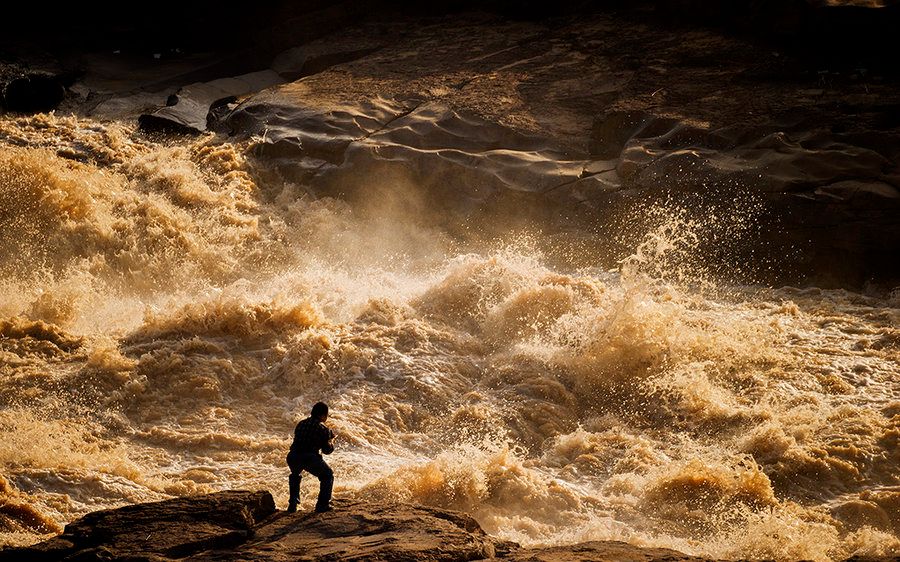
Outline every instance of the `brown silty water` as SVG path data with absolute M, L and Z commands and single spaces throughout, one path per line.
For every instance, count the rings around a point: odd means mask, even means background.
M 339 495 L 397 499 L 468 511 L 492 534 L 531 545 L 614 539 L 717 557 L 829 560 L 856 554 L 900 555 L 900 328 L 900 301 L 835 290 L 748 287 L 714 283 L 689 257 L 698 225 L 667 211 L 616 271 L 550 264 L 527 237 L 462 246 L 450 236 L 385 207 L 366 213 L 337 200 L 313 198 L 244 155 L 244 148 L 209 137 L 178 145 L 155 144 L 120 124 L 40 115 L 0 121 L 0 389 L 0 544 L 32 544 L 93 509 L 229 488 L 269 488 L 282 508 L 286 501 L 285 455 L 293 425 L 317 399 L 328 400 L 339 439 L 332 462 Z M 313 503 L 315 482 L 303 482 L 303 506 Z

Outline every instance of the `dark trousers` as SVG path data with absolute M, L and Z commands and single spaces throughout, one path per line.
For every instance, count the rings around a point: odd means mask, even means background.
M 319 454 L 308 454 L 290 452 L 287 457 L 287 463 L 290 468 L 289 485 L 289 504 L 295 506 L 299 503 L 299 493 L 301 478 L 301 472 L 305 470 L 319 479 L 320 486 L 316 509 L 328 508 L 331 499 L 334 479 L 332 470 Z

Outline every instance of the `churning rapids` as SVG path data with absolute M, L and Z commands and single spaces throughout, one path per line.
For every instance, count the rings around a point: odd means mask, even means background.
M 550 264 L 526 235 L 480 245 L 459 242 L 398 202 L 381 198 L 365 209 L 310 196 L 247 155 L 246 146 L 210 137 L 174 145 L 153 143 L 122 124 L 41 115 L 0 122 L 0 544 L 29 544 L 91 510 L 222 488 L 269 488 L 283 507 L 287 490 L 285 455 L 293 425 L 318 398 L 331 403 L 338 450 L 332 458 L 339 495 L 391 498 L 468 511 L 492 534 L 528 544 L 614 539 L 710 556 L 826 560 L 857 554 L 900 554 L 900 296 L 881 299 L 839 290 L 728 286 L 690 259 L 696 228 L 716 228 L 665 212 L 616 270 Z M 311 505 L 314 483 L 305 481 L 304 504 Z

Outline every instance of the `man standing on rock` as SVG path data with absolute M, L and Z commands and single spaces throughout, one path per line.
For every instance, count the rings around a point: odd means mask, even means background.
M 332 510 L 330 503 L 333 486 L 333 471 L 324 460 L 321 453 L 330 454 L 334 451 L 333 441 L 335 434 L 324 424 L 327 420 L 329 408 L 324 402 L 318 402 L 313 406 L 310 417 L 299 422 L 295 429 L 293 442 L 287 457 L 287 463 L 290 468 L 288 513 L 296 512 L 299 496 L 301 473 L 304 469 L 318 478 L 321 483 L 315 512 L 324 512 Z

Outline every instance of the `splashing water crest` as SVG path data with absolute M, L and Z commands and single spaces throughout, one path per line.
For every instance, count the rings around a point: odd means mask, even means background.
M 462 247 L 450 236 L 392 210 L 365 211 L 334 199 L 314 200 L 235 146 L 210 137 L 170 147 L 143 140 L 125 126 L 44 115 L 0 121 L 0 423 L 0 544 L 29 544 L 91 510 L 170 496 L 238 487 L 271 489 L 280 504 L 286 503 L 285 454 L 294 423 L 316 399 L 330 402 L 340 441 L 333 459 L 339 494 L 398 499 L 468 511 L 491 533 L 530 545 L 613 539 L 716 557 L 829 560 L 853 555 L 900 555 L 900 338 L 898 302 L 836 290 L 745 287 L 725 284 L 691 256 L 704 227 L 742 233 L 751 220 L 720 217 L 720 225 L 692 223 L 682 211 L 664 207 L 643 211 L 658 219 L 617 271 L 550 265 L 527 239 Z M 304 503 L 313 495 L 304 482 Z

